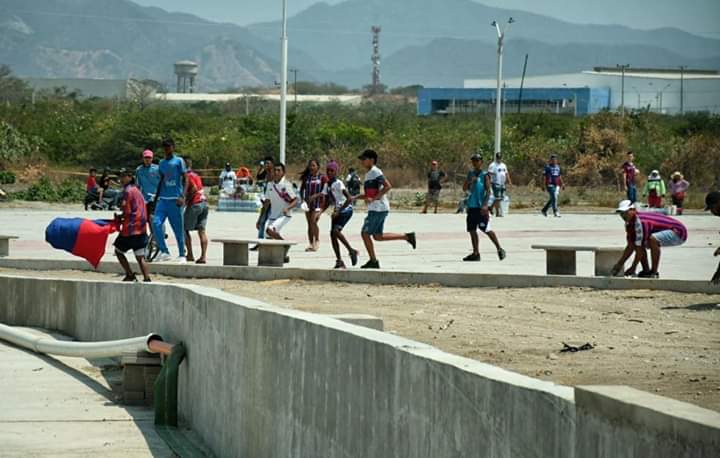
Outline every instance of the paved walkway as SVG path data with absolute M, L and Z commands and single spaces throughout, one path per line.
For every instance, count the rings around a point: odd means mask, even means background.
M 493 218 L 492 224 L 508 254 L 506 261 L 499 262 L 493 246 L 486 237 L 481 237 L 482 263 L 464 263 L 460 260 L 470 252 L 469 239 L 465 231 L 464 215 L 448 214 L 430 215 L 402 212 L 392 212 L 385 226 L 387 232 L 403 232 L 416 231 L 418 235 L 418 248 L 415 252 L 405 242 L 388 242 L 377 244 L 377 250 L 383 269 L 413 271 L 540 274 L 545 274 L 545 252 L 529 249 L 532 244 L 541 243 L 548 244 L 607 245 L 612 246 L 625 245 L 623 221 L 615 214 L 564 214 L 562 218 L 545 218 L 538 214 L 514 213 L 504 218 Z M 720 219 L 704 213 L 680 217 L 690 230 L 690 238 L 684 246 L 664 250 L 661 271 L 663 278 L 694 280 L 708 280 L 718 265 L 710 245 L 719 243 Z M 63 216 L 67 217 L 110 218 L 110 212 L 85 212 L 80 208 L 76 210 L 53 211 L 9 209 L 0 210 L 3 232 L 20 236 L 20 240 L 12 242 L 11 253 L 13 257 L 27 257 L 69 259 L 70 255 L 52 248 L 44 242 L 44 229 L 54 217 Z M 316 253 L 305 253 L 306 239 L 306 225 L 304 215 L 297 212 L 283 232 L 288 238 L 301 243 L 290 252 L 292 267 L 330 268 L 335 264 L 328 236 L 330 217 L 326 215 L 321 216 L 321 250 Z M 258 215 L 251 213 L 230 213 L 211 210 L 208 226 L 209 238 L 256 238 L 255 221 Z M 358 212 L 348 225 L 345 231 L 353 245 L 362 252 L 361 263 L 367 259 L 359 234 L 365 214 Z M 593 272 L 592 253 L 578 253 L 578 274 L 590 276 Z M 222 253 L 220 244 L 211 244 L 209 258 L 210 264 L 221 264 Z M 174 236 L 169 236 L 171 251 L 176 256 Z M 109 244 L 107 260 L 112 259 L 112 250 Z M 195 247 L 199 243 L 195 235 Z M 255 262 L 254 253 L 250 263 Z
M 155 431 L 153 423 L 153 410 L 142 407 L 126 407 L 115 404 L 108 380 L 101 373 L 102 364 L 112 364 L 111 360 L 88 360 L 76 358 L 49 357 L 21 349 L 0 341 L 0 457 L 53 456 L 154 457 L 170 457 L 175 456 Z M 107 374 L 113 372 L 119 377 L 120 371 L 103 371 Z

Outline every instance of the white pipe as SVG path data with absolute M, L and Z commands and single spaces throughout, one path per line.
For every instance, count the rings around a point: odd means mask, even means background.
M 125 352 L 150 351 L 149 344 L 151 340 L 159 339 L 159 335 L 151 334 L 146 336 L 112 341 L 90 342 L 59 341 L 54 339 L 29 333 L 29 332 L 5 325 L 0 323 L 0 339 L 39 353 L 63 356 L 89 358 L 118 357 Z

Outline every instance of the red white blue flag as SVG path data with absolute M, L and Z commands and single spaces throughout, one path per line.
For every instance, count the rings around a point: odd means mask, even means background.
M 117 224 L 112 220 L 92 220 L 80 218 L 55 218 L 46 229 L 46 241 L 55 248 L 64 250 L 72 254 L 86 259 L 94 268 L 98 266 L 104 254 L 108 236 L 117 230 Z

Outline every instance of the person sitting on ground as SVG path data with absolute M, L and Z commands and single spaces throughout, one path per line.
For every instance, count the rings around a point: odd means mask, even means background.
M 707 194 L 705 198 L 705 211 L 709 211 L 715 216 L 720 217 L 720 192 L 715 191 Z M 716 271 L 711 280 L 712 283 L 717 285 L 720 284 L 720 264 L 719 263 Z M 715 257 L 720 256 L 720 247 L 715 250 L 714 255 Z
M 147 234 L 148 216 L 144 198 L 140 190 L 135 186 L 133 174 L 130 170 L 121 169 L 120 178 L 123 188 L 121 199 L 122 214 L 115 216 L 120 225 L 119 235 L 114 242 L 115 252 L 119 262 L 125 271 L 125 276 L 122 281 L 129 282 L 137 281 L 136 275 L 132 270 L 124 253 L 132 249 L 145 282 L 151 282 L 148 266 L 145 260 L 145 253 L 148 240 Z
M 690 185 L 688 181 L 685 180 L 682 174 L 677 170 L 671 177 L 671 181 L 669 182 L 669 186 L 672 202 L 676 207 L 678 215 L 682 215 L 684 210 L 684 202 L 687 191 Z
M 634 260 L 630 268 L 624 271 L 626 276 L 634 275 L 638 264 L 642 264 L 642 270 L 637 276 L 641 278 L 659 278 L 658 272 L 661 255 L 661 248 L 683 245 L 686 241 L 688 234 L 686 227 L 679 221 L 675 219 L 656 212 L 638 212 L 633 203 L 629 200 L 620 201 L 617 211 L 625 222 L 627 241 L 627 246 L 620 259 L 612 270 L 612 275 L 618 275 L 623 269 L 626 261 L 634 254 Z M 651 265 L 648 264 L 646 249 L 651 251 Z
M 439 169 L 438 161 L 434 160 L 431 163 L 431 168 L 428 174 L 428 190 L 424 207 L 421 213 L 426 214 L 429 206 L 434 205 L 434 213 L 437 214 L 442 187 L 442 183 L 447 179 L 445 172 Z
M 488 173 L 491 179 L 492 193 L 490 207 L 495 210 L 496 216 L 503 217 L 502 208 L 501 206 L 504 199 L 505 199 L 507 187 L 512 185 L 510 174 L 507 166 L 502 160 L 502 155 L 499 151 L 495 156 L 495 161 L 492 162 L 488 168 Z
M 253 181 L 251 170 L 246 167 L 242 166 L 236 171 L 236 177 L 239 184 L 247 187 L 252 185 Z
M 466 230 L 470 234 L 472 249 L 473 250 L 471 254 L 463 258 L 463 261 L 470 262 L 476 262 L 481 260 L 479 249 L 479 243 L 478 230 L 486 234 L 495 246 L 500 262 L 506 258 L 506 252 L 501 246 L 495 232 L 491 230 L 490 219 L 490 214 L 488 203 L 491 192 L 491 182 L 489 174 L 483 171 L 483 161 L 481 155 L 475 153 L 471 158 L 472 167 L 463 186 L 463 190 L 469 193 L 467 204 Z
M 207 259 L 208 239 L 206 233 L 206 229 L 209 211 L 207 202 L 201 177 L 192 170 L 192 159 L 185 157 L 186 171 L 186 180 L 188 180 L 185 199 L 186 205 L 183 224 L 185 232 L 186 250 L 186 259 L 189 263 L 194 261 L 198 264 L 207 264 Z M 193 253 L 191 231 L 197 231 L 201 246 L 201 256 L 195 261 Z
M 236 180 L 237 178 L 235 173 L 232 169 L 231 164 L 227 162 L 224 169 L 221 173 L 219 177 L 219 186 L 223 193 L 227 196 L 231 196 L 235 194 L 236 186 Z
M 273 181 L 268 184 L 265 199 L 263 203 L 264 211 L 269 211 L 268 216 L 266 230 L 267 236 L 275 240 L 284 240 L 280 233 L 284 226 L 290 222 L 292 217 L 291 213 L 292 209 L 297 205 L 298 199 L 293 188 L 292 184 L 285 179 L 285 165 L 281 163 L 277 163 L 274 168 L 273 177 Z M 255 227 L 259 229 L 261 226 L 261 220 L 259 217 Z M 289 263 L 289 258 L 286 254 L 284 262 Z
M 663 208 L 663 199 L 666 193 L 666 186 L 664 180 L 662 179 L 658 170 L 653 170 L 649 176 L 645 185 L 643 193 L 643 197 L 647 197 L 647 203 L 650 208 Z

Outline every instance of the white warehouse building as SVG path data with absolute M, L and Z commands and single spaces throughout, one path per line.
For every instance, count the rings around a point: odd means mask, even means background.
M 681 107 L 686 112 L 703 111 L 720 114 L 720 71 L 679 69 L 646 69 L 629 67 L 625 70 L 624 83 L 624 105 L 627 110 L 642 109 L 669 114 L 681 113 Z M 599 88 L 610 88 L 610 108 L 617 111 L 623 103 L 623 78 L 621 70 L 617 68 L 597 67 L 590 71 L 576 73 L 525 77 L 523 88 L 573 88 L 582 87 Z M 464 82 L 464 88 L 496 88 L 496 79 L 469 79 Z M 504 79 L 505 88 L 520 88 L 521 78 Z

